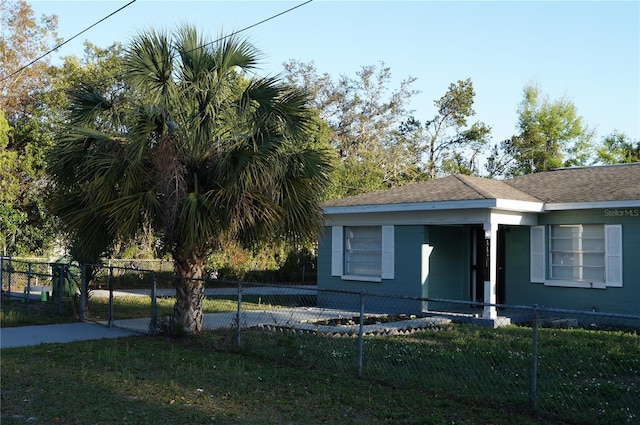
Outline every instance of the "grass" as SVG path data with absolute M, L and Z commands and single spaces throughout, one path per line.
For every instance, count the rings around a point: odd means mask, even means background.
M 451 424 L 535 425 L 553 423 L 521 413 L 434 395 L 417 388 L 410 390 L 356 378 L 353 373 L 308 369 L 234 352 L 219 351 L 230 343 L 224 334 L 207 333 L 199 337 L 174 340 L 161 338 L 139 337 L 9 349 L 2 350 L 2 424 L 40 423 L 45 424 L 142 424 L 165 423 L 218 424 Z
M 457 324 L 437 327 L 409 335 L 393 337 L 369 337 L 364 339 L 363 377 L 390 388 L 404 389 L 408 392 L 419 390 L 438 397 L 514 411 L 526 410 L 530 404 L 530 386 L 532 341 L 530 328 L 512 326 L 495 330 L 467 325 Z M 577 329 L 539 329 L 537 410 L 548 418 L 557 418 L 580 424 L 614 424 L 640 423 L 640 337 L 634 332 L 614 332 Z M 301 368 L 339 371 L 345 374 L 352 373 L 357 363 L 358 340 L 354 338 L 320 338 L 314 335 L 271 334 L 243 332 L 244 352 Z
M 61 314 L 58 311 L 58 306 L 57 302 L 50 302 L 30 301 L 28 304 L 16 299 L 2 299 L 0 306 L 0 327 L 9 327 L 66 323 L 77 321 L 71 308 L 68 303 L 64 303 Z
M 243 423 L 448 424 L 535 424 L 550 423 L 593 424 L 640 424 L 640 338 L 635 331 L 606 331 L 590 329 L 539 329 L 538 343 L 537 407 L 540 418 L 528 416 L 532 342 L 531 328 L 512 326 L 495 330 L 468 325 L 456 324 L 436 326 L 410 335 L 365 337 L 361 379 L 356 378 L 358 345 L 357 338 L 332 338 L 311 333 L 296 333 L 280 329 L 242 329 L 242 348 L 236 348 L 234 332 L 229 329 L 180 340 L 144 337 L 2 350 L 2 423 L 23 423 L 33 417 L 37 423 Z M 244 298 L 243 310 L 273 308 L 295 304 L 289 297 L 269 298 Z M 117 310 L 127 310 L 127 315 L 148 313 L 149 297 L 118 298 Z M 27 321 L 23 303 L 2 303 L 2 325 Z M 206 299 L 205 312 L 236 311 L 234 299 Z M 43 316 L 34 302 L 26 310 L 37 318 Z M 159 300 L 159 310 L 171 309 L 172 299 Z M 90 312 L 97 312 L 97 304 L 90 305 Z
M 58 302 L 41 302 L 37 300 L 32 300 L 27 304 L 17 299 L 3 299 L 0 308 L 0 327 L 7 327 L 67 323 L 77 321 L 77 315 L 72 308 L 70 303 L 65 303 L 62 313 L 58 313 Z M 304 296 L 270 295 L 266 296 L 248 295 L 243 298 L 242 309 L 247 311 L 306 305 L 313 305 L 316 297 Z M 119 296 L 114 299 L 114 320 L 150 317 L 151 305 L 151 299 L 147 296 L 135 296 Z M 237 311 L 237 300 L 232 296 L 206 297 L 203 304 L 204 314 Z M 108 320 L 109 314 L 109 299 L 104 297 L 90 297 L 86 318 L 100 322 Z M 156 299 L 158 317 L 171 315 L 175 299 L 170 297 Z

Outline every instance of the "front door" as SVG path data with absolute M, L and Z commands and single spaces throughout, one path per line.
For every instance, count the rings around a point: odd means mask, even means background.
M 499 304 L 506 304 L 505 297 L 505 234 L 509 229 L 503 225 L 499 225 L 497 233 L 497 262 L 496 303 Z
M 482 226 L 475 226 L 471 228 L 471 259 L 470 282 L 470 300 L 475 302 L 484 303 L 484 298 L 485 267 L 486 249 L 484 235 L 484 230 Z M 497 243 L 497 261 L 496 304 L 505 304 L 505 232 L 507 231 L 504 225 L 498 225 L 496 245 Z

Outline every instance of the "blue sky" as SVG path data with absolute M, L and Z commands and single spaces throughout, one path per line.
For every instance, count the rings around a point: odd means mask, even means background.
M 450 83 L 471 77 L 476 93 L 475 104 L 476 118 L 491 126 L 493 143 L 508 138 L 516 132 L 517 108 L 525 85 L 534 81 L 550 99 L 566 98 L 572 101 L 589 126 L 595 129 L 598 141 L 615 130 L 623 132 L 635 140 L 640 140 L 640 2 L 636 1 L 561 1 L 470 1 L 314 1 L 243 33 L 265 54 L 261 73 L 273 75 L 283 72 L 282 63 L 290 59 L 314 63 L 320 73 L 353 75 L 363 65 L 378 65 L 381 60 L 392 69 L 394 87 L 409 76 L 418 78 L 412 87 L 420 92 L 409 105 L 418 119 L 424 121 L 435 113 L 433 102 L 445 93 Z M 192 24 L 212 36 L 245 28 L 305 1 L 138 1 L 60 49 L 56 56 L 82 54 L 82 42 L 86 39 L 104 48 L 117 40 L 126 45 L 136 33 L 149 27 L 173 28 L 184 23 Z M 60 36 L 66 40 L 129 1 L 81 1 L 27 0 L 37 14 L 58 14 Z

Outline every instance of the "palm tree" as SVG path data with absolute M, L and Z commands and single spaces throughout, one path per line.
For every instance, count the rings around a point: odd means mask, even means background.
M 250 77 L 258 62 L 259 52 L 246 41 L 233 36 L 210 43 L 200 37 L 194 28 L 186 26 L 171 34 L 153 31 L 140 34 L 131 44 L 124 61 L 126 89 L 116 87 L 108 96 L 87 85 L 78 85 L 69 93 L 72 101 L 64 134 L 51 154 L 50 169 L 55 185 L 54 209 L 69 232 L 75 248 L 88 260 L 104 254 L 114 240 L 130 238 L 143 226 L 151 226 L 159 235 L 164 247 L 171 252 L 179 279 L 172 322 L 181 324 L 188 332 L 197 333 L 202 329 L 203 276 L 208 255 L 229 239 L 249 243 L 274 234 L 297 238 L 311 238 L 319 228 L 322 218 L 319 204 L 330 167 L 329 151 L 312 140 L 314 114 L 305 95 L 273 78 Z

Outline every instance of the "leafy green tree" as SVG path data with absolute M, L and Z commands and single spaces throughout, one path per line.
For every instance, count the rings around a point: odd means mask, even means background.
M 125 89 L 124 76 L 122 70 L 124 59 L 124 47 L 117 42 L 105 48 L 100 47 L 86 40 L 84 44 L 84 51 L 82 56 L 73 55 L 64 57 L 60 66 L 49 68 L 50 83 L 50 89 L 41 95 L 42 109 L 47 112 L 42 117 L 49 125 L 54 126 L 65 119 L 64 114 L 69 109 L 70 101 L 67 92 L 70 88 L 82 84 L 90 85 L 111 97 L 125 96 L 131 93 Z
M 597 151 L 597 155 L 598 161 L 604 164 L 612 164 L 623 163 L 640 162 L 640 141 L 632 141 L 626 134 L 615 131 L 613 133 L 604 138 L 602 145 Z
M 333 199 L 403 184 L 415 178 L 414 170 L 415 158 L 411 156 L 410 140 L 400 133 L 400 126 L 407 113 L 406 108 L 409 101 L 417 92 L 411 88 L 414 78 L 403 80 L 398 88 L 390 90 L 391 70 L 383 63 L 378 66 L 363 66 L 354 77 L 341 75 L 336 79 L 327 73 L 319 74 L 313 63 L 303 63 L 292 60 L 284 65 L 288 81 L 308 93 L 321 119 L 327 122 L 330 142 L 335 151 L 334 172 L 331 177 L 332 184 L 326 198 Z
M 211 44 L 192 27 L 184 27 L 173 33 L 149 30 L 135 38 L 125 56 L 126 83 L 136 96 L 108 97 L 93 86 L 82 83 L 70 90 L 69 124 L 51 154 L 50 169 L 58 196 L 54 206 L 79 252 L 87 259 L 94 259 L 104 253 L 115 240 L 132 238 L 143 224 L 149 224 L 160 233 L 163 246 L 172 253 L 176 271 L 182 278 L 176 285 L 176 300 L 171 322 L 192 333 L 202 330 L 203 279 L 207 256 L 227 241 L 236 240 L 247 245 L 276 234 L 294 239 L 309 237 L 319 229 L 322 219 L 319 203 L 329 170 L 328 150 L 313 146 L 313 115 L 305 95 L 273 78 L 250 78 L 258 63 L 259 53 L 247 42 L 233 36 Z
M 546 96 L 542 97 L 538 85 L 526 85 L 523 91 L 524 97 L 518 109 L 518 123 L 519 133 L 506 142 L 506 149 L 512 156 L 512 164 L 507 172 L 511 175 L 519 175 L 548 170 L 560 167 L 587 165 L 592 154 L 592 142 L 595 132 L 585 124 L 582 117 L 578 114 L 576 106 L 570 101 L 564 98 L 552 101 Z
M 9 251 L 15 244 L 15 240 L 20 226 L 27 218 L 19 211 L 14 208 L 14 202 L 18 196 L 20 188 L 17 166 L 17 152 L 14 150 L 8 150 L 9 136 L 12 129 L 5 118 L 3 111 L 0 109 L 0 247 L 2 251 L 2 255 L 7 255 Z
M 481 122 L 475 122 L 469 126 L 468 119 L 476 114 L 473 108 L 475 93 L 471 79 L 467 79 L 451 83 L 446 93 L 439 99 L 434 101 L 437 111 L 434 117 L 423 124 L 413 117 L 408 121 L 414 138 L 420 141 L 422 148 L 424 167 L 430 178 L 434 178 L 440 175 L 457 173 L 468 174 L 477 174 L 476 158 L 484 149 L 490 136 L 491 128 Z
M 30 254 L 43 255 L 52 247 L 54 235 L 53 218 L 47 213 L 44 200 L 45 194 L 44 189 L 46 178 L 44 167 L 44 151 L 54 142 L 47 126 L 42 107 L 42 94 L 50 89 L 50 67 L 46 57 L 28 66 L 32 62 L 58 42 L 56 32 L 57 20 L 55 16 L 43 16 L 36 20 L 31 8 L 24 0 L 0 2 L 0 106 L 2 126 L 0 148 L 0 248 L 3 254 L 20 255 Z

